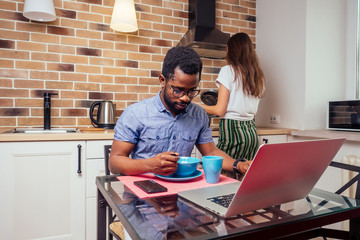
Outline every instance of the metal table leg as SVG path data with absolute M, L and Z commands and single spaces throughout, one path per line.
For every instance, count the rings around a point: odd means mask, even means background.
M 106 202 L 104 197 L 98 189 L 97 194 L 97 227 L 98 231 L 97 234 L 97 239 L 100 240 L 106 240 Z

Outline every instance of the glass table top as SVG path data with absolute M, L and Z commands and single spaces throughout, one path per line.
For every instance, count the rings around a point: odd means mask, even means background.
M 320 218 L 324 221 L 340 214 L 354 214 L 360 218 L 360 201 L 318 189 L 314 189 L 306 198 L 272 207 L 242 214 L 226 219 L 222 219 L 201 208 L 181 199 L 176 195 L 172 195 L 163 197 L 146 199 L 140 199 L 136 196 L 116 178 L 116 175 L 109 176 L 97 177 L 96 182 L 98 188 L 133 239 L 213 239 L 232 236 L 249 232 L 268 229 L 270 232 L 275 227 L 279 229 L 289 227 L 293 227 L 300 223 L 305 223 L 312 224 Z

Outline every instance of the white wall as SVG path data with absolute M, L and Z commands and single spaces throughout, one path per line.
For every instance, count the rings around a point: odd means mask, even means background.
M 256 121 L 258 126 L 271 126 L 301 129 L 321 129 L 326 127 L 326 113 L 327 101 L 335 99 L 343 99 L 345 95 L 345 64 L 346 46 L 345 42 L 346 24 L 346 2 L 342 0 L 257 0 L 257 36 L 256 48 L 267 82 L 267 87 L 265 95 L 260 104 Z M 271 124 L 269 118 L 271 114 L 280 114 L 280 124 Z
M 357 2 L 360 0 L 346 0 L 346 57 L 345 61 L 346 69 L 346 77 L 345 92 L 346 99 L 356 99 L 356 97 L 360 97 L 356 93 L 356 82 L 357 76 L 356 71 L 357 73 L 356 64 L 356 47 L 357 23 L 357 13 L 358 7 Z
M 301 129 L 317 129 L 326 127 L 327 110 L 328 100 L 337 100 L 345 98 L 345 60 L 346 46 L 345 41 L 346 25 L 345 21 L 346 17 L 345 4 L 345 0 L 307 0 L 306 27 L 307 31 L 306 38 L 306 57 L 305 100 L 304 124 L 301 127 Z
M 280 114 L 280 126 L 289 127 L 300 124 L 303 110 L 304 112 L 304 102 L 300 99 L 304 99 L 305 85 L 305 45 L 306 23 L 306 2 L 301 0 L 257 0 L 257 38 L 256 46 L 257 52 L 266 80 L 266 86 L 265 95 L 260 103 L 256 121 L 260 126 L 269 126 L 269 118 L 272 113 Z

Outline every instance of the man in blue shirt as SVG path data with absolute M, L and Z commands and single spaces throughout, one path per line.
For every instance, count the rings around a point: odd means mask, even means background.
M 203 156 L 208 155 L 223 156 L 223 170 L 245 173 L 250 162 L 237 161 L 218 149 L 213 142 L 211 130 L 209 127 L 207 114 L 203 108 L 191 102 L 193 98 L 199 94 L 198 86 L 200 81 L 202 66 L 201 59 L 195 51 L 188 47 L 174 47 L 169 50 L 164 59 L 162 73 L 159 77 L 161 90 L 156 96 L 131 105 L 126 109 L 118 120 L 115 129 L 115 133 L 110 156 L 110 169 L 112 173 L 119 173 L 127 175 L 135 175 L 150 172 L 162 175 L 170 175 L 176 171 L 179 156 L 190 156 L 195 144 Z

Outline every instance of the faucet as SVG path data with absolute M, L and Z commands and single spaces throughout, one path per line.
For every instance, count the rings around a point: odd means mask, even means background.
M 50 130 L 51 128 L 51 95 L 58 95 L 57 93 L 53 93 L 45 92 L 44 95 L 44 130 Z

